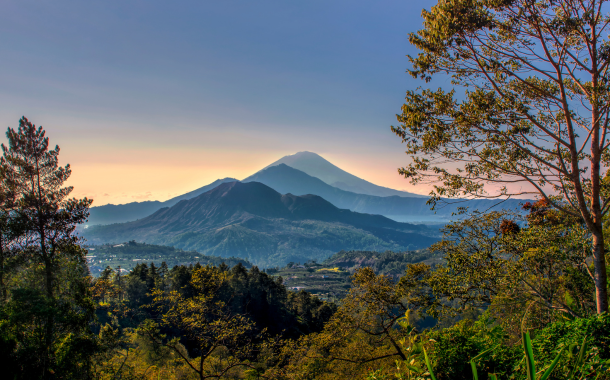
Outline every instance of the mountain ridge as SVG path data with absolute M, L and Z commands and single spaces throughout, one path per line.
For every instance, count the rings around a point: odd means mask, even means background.
M 452 218 L 460 206 L 468 206 L 472 209 L 484 210 L 505 208 L 512 209 L 518 208 L 523 200 L 505 200 L 500 207 L 498 200 L 486 200 L 482 199 L 472 200 L 447 201 L 445 205 L 432 211 L 427 203 L 428 197 L 411 197 L 394 195 L 380 196 L 361 194 L 335 187 L 330 185 L 321 179 L 310 175 L 285 163 L 277 163 L 284 159 L 307 156 L 316 158 L 313 162 L 322 165 L 329 165 L 336 169 L 341 170 L 314 153 L 306 152 L 301 152 L 294 155 L 286 156 L 263 169 L 246 178 L 241 182 L 248 182 L 257 181 L 265 184 L 282 194 L 290 193 L 298 195 L 314 194 L 320 196 L 338 207 L 362 213 L 385 215 L 393 219 L 415 221 L 422 223 L 426 220 L 430 223 L 443 223 Z M 137 220 L 148 216 L 162 208 L 172 206 L 183 200 L 191 199 L 223 183 L 238 181 L 229 177 L 215 181 L 208 185 L 163 202 L 155 201 L 137 202 L 121 205 L 106 205 L 91 208 L 88 225 L 119 223 Z

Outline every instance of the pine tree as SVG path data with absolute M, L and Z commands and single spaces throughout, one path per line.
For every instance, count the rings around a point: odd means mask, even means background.
M 95 309 L 89 296 L 88 277 L 84 250 L 79 245 L 80 241 L 75 231 L 77 225 L 87 220 L 91 200 L 68 198 L 73 188 L 64 184 L 71 174 L 70 166 L 60 167 L 58 161 L 59 147 L 49 150 L 49 142 L 42 127 L 37 127 L 24 117 L 19 120 L 19 130 L 9 128 L 7 132 L 8 147 L 2 144 L 3 156 L 0 160 L 2 171 L 2 196 L 5 201 L 2 205 L 2 214 L 6 219 L 8 235 L 2 234 L 4 244 L 7 235 L 20 239 L 19 244 L 15 247 L 26 270 L 22 276 L 30 281 L 20 288 L 12 290 L 10 307 L 23 315 L 15 328 L 18 333 L 28 329 L 28 322 L 41 335 L 37 338 L 32 338 L 30 351 L 24 357 L 34 362 L 22 363 L 21 370 L 29 372 L 29 377 L 47 378 L 56 377 L 60 372 L 73 374 L 67 377 L 75 377 L 75 371 L 87 370 L 79 366 L 78 355 L 82 354 L 88 334 L 87 324 Z M 21 346 L 27 346 L 26 342 L 20 342 Z
M 48 150 L 49 142 L 42 127 L 37 127 L 22 116 L 17 132 L 10 127 L 7 132 L 9 148 L 2 144 L 3 155 L 2 162 L 6 167 L 6 180 L 17 192 L 17 211 L 30 232 L 30 236 L 37 246 L 34 256 L 45 268 L 45 289 L 49 298 L 54 298 L 54 269 L 60 255 L 68 253 L 63 248 L 79 242 L 74 232 L 77 224 L 84 222 L 88 216 L 88 209 L 92 201 L 86 198 L 82 199 L 68 198 L 74 187 L 63 187 L 64 182 L 68 179 L 71 173 L 70 165 L 61 168 L 58 163 L 59 147 L 57 146 L 52 150 Z

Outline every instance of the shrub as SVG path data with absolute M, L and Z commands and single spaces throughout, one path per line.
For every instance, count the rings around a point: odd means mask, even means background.
M 470 360 L 484 351 L 493 349 L 478 359 L 477 364 L 481 379 L 485 379 L 487 373 L 506 374 L 511 372 L 521 355 L 520 347 L 512 347 L 507 344 L 504 333 L 500 326 L 494 326 L 491 320 L 484 316 L 477 321 L 463 320 L 452 327 L 434 332 L 430 335 L 435 341 L 431 356 L 434 363 L 434 372 L 438 379 L 449 379 L 453 380 L 473 378 Z
M 563 322 L 558 322 L 551 324 L 537 333 L 533 341 L 534 349 L 539 359 L 546 362 L 552 360 L 553 354 L 559 348 L 580 344 L 586 336 L 587 337 L 589 347 L 596 347 L 601 359 L 610 359 L 610 314 L 604 313 L 587 318 L 581 318 Z

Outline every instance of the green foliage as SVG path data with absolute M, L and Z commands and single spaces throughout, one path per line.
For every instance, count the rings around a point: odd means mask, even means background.
M 572 369 L 584 371 L 588 368 L 599 368 L 604 362 L 606 367 L 610 369 L 610 316 L 605 313 L 590 317 L 558 322 L 549 325 L 537 332 L 533 341 L 533 350 L 540 361 L 548 365 L 558 350 L 566 350 L 565 356 L 567 360 L 575 360 L 580 350 L 584 356 L 582 360 L 583 366 L 579 367 L 575 366 Z
M 536 195 L 561 213 L 578 219 L 591 236 L 597 314 L 608 311 L 607 277 L 604 244 L 605 236 L 602 220 L 608 211 L 610 188 L 608 179 L 609 147 L 606 141 L 606 126 L 610 120 L 610 87 L 602 85 L 610 79 L 607 67 L 608 23 L 604 0 L 579 1 L 575 3 L 569 0 L 516 1 L 508 0 L 442 0 L 429 11 L 423 11 L 424 28 L 409 36 L 410 42 L 421 51 L 417 56 L 409 57 L 413 67 L 409 70 L 411 76 L 429 81 L 435 76 L 450 77 L 452 86 L 450 90 L 421 88 L 407 91 L 406 101 L 398 118 L 400 126 L 391 128 L 405 144 L 412 163 L 398 171 L 413 182 L 435 182 L 433 202 L 445 197 L 504 197 L 512 195 Z
M 7 129 L 8 146 L 2 145 L 4 154 L 0 162 L 1 201 L 0 223 L 2 227 L 0 242 L 0 287 L 2 298 L 0 302 L 0 333 L 5 344 L 0 360 L 6 364 L 5 376 L 12 378 L 86 378 L 90 376 L 90 359 L 96 348 L 96 342 L 88 326 L 94 314 L 94 305 L 91 298 L 90 281 L 84 257 L 85 253 L 75 232 L 76 225 L 86 220 L 91 200 L 68 198 L 72 188 L 63 186 L 71 173 L 69 165 L 61 168 L 58 163 L 59 147 L 49 150 L 49 142 L 43 129 L 34 125 L 24 117 L 20 120 L 18 130 Z
M 359 377 L 370 365 L 382 366 L 382 372 L 376 376 L 386 375 L 393 372 L 395 360 L 408 363 L 415 351 L 421 354 L 421 348 L 415 341 L 416 332 L 411 323 L 416 322 L 421 296 L 419 287 L 414 282 L 406 281 L 395 282 L 390 276 L 377 275 L 369 268 L 363 268 L 356 271 L 352 277 L 352 287 L 336 311 L 320 332 L 306 335 L 293 344 L 287 344 L 280 355 L 282 366 L 271 370 L 269 376 L 276 378 L 326 379 Z M 409 310 L 415 311 L 405 321 L 405 313 Z
M 281 335 L 287 337 L 297 337 L 303 334 L 321 330 L 324 323 L 328 320 L 335 310 L 334 304 L 325 302 L 306 292 L 292 292 L 287 290 L 280 278 L 275 278 L 253 267 L 248 271 L 243 265 L 239 264 L 231 268 L 224 265 L 213 267 L 225 274 L 226 279 L 216 291 L 218 299 L 226 304 L 227 310 L 236 315 L 244 315 L 254 322 L 256 331 L 266 330 L 272 335 Z M 111 269 L 106 270 L 93 284 L 94 297 L 99 302 L 97 313 L 99 320 L 103 323 L 109 322 L 108 313 L 114 315 L 123 327 L 135 327 L 147 318 L 157 318 L 158 314 L 145 306 L 152 302 L 152 294 L 157 291 L 168 292 L 176 292 L 186 300 L 196 296 L 197 290 L 193 284 L 193 274 L 205 268 L 198 264 L 190 267 L 179 266 L 169 269 L 163 264 L 159 267 L 139 263 L 132 271 L 125 275 L 121 275 Z
M 148 337 L 153 346 L 161 345 L 172 350 L 202 379 L 209 377 L 222 377 L 233 368 L 247 365 L 244 361 L 256 347 L 253 343 L 251 332 L 255 326 L 244 315 L 231 314 L 223 302 L 218 299 L 218 292 L 227 278 L 227 273 L 216 267 L 205 266 L 193 271 L 191 283 L 195 289 L 195 295 L 186 299 L 177 291 L 164 292 L 156 289 L 152 294 L 154 304 L 161 316 L 161 324 L 167 327 L 181 329 L 182 339 L 186 339 L 193 348 L 198 357 L 192 360 L 185 352 L 179 338 L 169 338 L 160 333 L 159 325 L 151 321 L 145 321 L 138 329 L 138 334 Z
M 430 334 L 430 338 L 435 340 L 431 353 L 435 359 L 434 372 L 439 379 L 469 379 L 473 376 L 470 361 L 481 353 L 491 349 L 489 353 L 480 357 L 476 361 L 476 365 L 484 374 L 489 373 L 505 374 L 510 373 L 518 360 L 519 352 L 515 347 L 511 347 L 502 328 L 486 318 L 481 318 L 475 322 L 468 320 L 461 321 L 449 328 L 436 331 Z
M 485 323 L 465 326 L 459 324 L 451 328 L 439 331 L 434 334 L 432 356 L 423 345 L 418 360 L 422 364 L 418 366 L 413 358 L 411 365 L 403 366 L 403 370 L 395 374 L 399 379 L 413 378 L 412 374 L 418 378 L 445 379 L 503 379 L 525 379 L 532 380 L 563 379 L 567 380 L 592 378 L 599 379 L 606 379 L 610 377 L 610 360 L 602 360 L 597 349 L 591 349 L 587 336 L 578 343 L 568 346 L 560 345 L 545 353 L 549 360 L 540 359 L 535 353 L 536 349 L 529 332 L 522 333 L 521 347 L 508 345 L 503 338 L 497 336 L 498 326 L 490 330 L 484 319 L 479 321 Z M 369 374 L 369 378 L 383 378 L 381 369 Z M 482 344 L 479 349 L 491 343 L 491 347 L 477 353 L 477 345 Z M 425 364 L 426 374 L 420 368 Z M 484 340 L 479 339 L 487 334 Z M 406 367 L 412 367 L 405 372 Z
M 438 315 L 454 315 L 469 309 L 491 307 L 494 316 L 503 323 L 514 326 L 506 331 L 516 337 L 520 335 L 520 321 L 525 314 L 528 327 L 539 328 L 551 322 L 562 319 L 567 315 L 573 317 L 585 317 L 595 312 L 594 283 L 590 268 L 591 248 L 590 234 L 577 219 L 568 218 L 540 202 L 526 206 L 531 212 L 527 215 L 504 212 L 475 213 L 470 217 L 445 226 L 445 235 L 442 241 L 430 248 L 445 258 L 445 263 L 425 273 L 425 282 L 440 302 L 431 304 L 428 312 Z

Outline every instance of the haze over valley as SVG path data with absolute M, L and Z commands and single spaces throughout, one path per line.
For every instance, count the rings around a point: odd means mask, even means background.
M 461 206 L 474 209 L 517 208 L 524 201 L 512 200 L 500 203 L 496 200 L 451 201 L 439 207 L 439 211 L 432 211 L 426 197 L 378 186 L 345 172 L 315 153 L 301 152 L 283 158 L 241 181 L 231 178 L 220 179 L 208 185 L 164 202 L 137 202 L 121 205 L 107 205 L 92 208 L 87 227 L 81 234 L 93 245 L 134 240 L 142 243 L 166 245 L 211 256 L 242 258 L 262 267 L 284 266 L 289 262 L 321 261 L 341 250 L 382 251 L 405 251 L 427 248 L 441 237 L 437 224 L 450 220 Z M 411 218 L 416 224 L 399 222 L 395 218 Z

